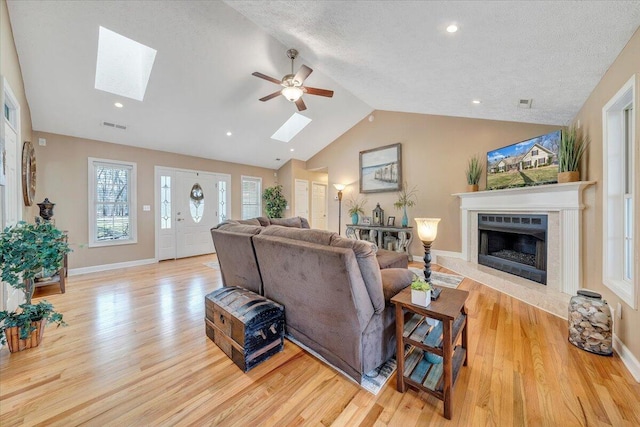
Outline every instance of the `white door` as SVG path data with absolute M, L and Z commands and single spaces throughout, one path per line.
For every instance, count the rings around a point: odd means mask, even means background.
M 3 210 L 2 216 L 4 224 L 0 224 L 2 227 L 15 224 L 22 219 L 22 208 L 21 183 L 19 165 L 20 139 L 18 135 L 20 107 L 7 84 L 6 80 L 3 80 L 3 107 L 2 122 L 5 145 L 5 167 L 6 177 L 2 200 Z M 23 292 L 3 283 L 2 298 L 2 308 L 9 311 L 13 311 L 26 300 Z
M 156 251 L 158 260 L 171 259 L 206 254 L 215 252 L 210 233 L 210 229 L 229 217 L 230 195 L 230 175 L 170 168 L 156 167 Z
M 295 179 L 295 205 L 294 216 L 298 216 L 309 219 L 309 185 L 307 180 L 301 180 Z
M 314 182 L 312 185 L 312 208 L 311 223 L 312 228 L 326 230 L 328 226 L 327 221 L 327 186 L 328 185 Z

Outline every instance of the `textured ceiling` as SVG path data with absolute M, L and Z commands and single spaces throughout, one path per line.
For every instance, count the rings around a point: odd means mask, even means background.
M 308 159 L 375 109 L 550 124 L 565 124 L 574 116 L 640 23 L 640 1 L 626 2 L 520 1 L 514 2 L 322 1 L 139 2 L 7 1 L 35 130 L 57 133 L 278 169 L 288 158 Z M 94 89 L 97 38 L 99 25 L 158 50 L 144 101 L 138 103 Z M 301 52 L 295 68 L 304 63 L 314 69 L 306 84 L 336 91 L 333 99 L 305 95 L 311 124 L 289 143 L 275 142 L 268 137 L 297 110 L 282 97 L 263 103 L 256 100 L 278 89 L 275 85 L 250 75 L 255 70 L 280 79 L 291 67 L 284 51 L 292 46 Z M 126 131 L 99 126 L 103 120 L 128 126 Z M 516 108 L 520 98 L 533 98 L 532 109 Z M 454 34 L 446 33 L 445 27 L 455 21 L 461 30 Z M 121 111 L 112 106 L 117 100 L 126 105 Z M 471 104 L 472 99 L 481 99 L 480 105 Z

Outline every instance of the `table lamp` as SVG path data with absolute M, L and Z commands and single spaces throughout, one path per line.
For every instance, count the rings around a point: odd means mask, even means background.
M 436 238 L 437 234 L 437 229 L 440 218 L 415 218 L 417 225 L 417 229 L 419 237 L 423 244 L 425 254 L 424 257 L 424 273 L 425 281 L 431 283 L 431 245 Z

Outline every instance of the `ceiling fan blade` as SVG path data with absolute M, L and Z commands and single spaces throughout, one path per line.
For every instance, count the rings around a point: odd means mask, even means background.
M 302 98 L 299 98 L 295 103 L 299 111 L 307 110 L 305 109 L 307 108 Z
M 321 89 L 317 88 L 309 87 L 304 87 L 303 90 L 307 93 L 311 94 L 312 95 L 317 95 L 327 97 L 332 97 L 334 93 L 332 90 Z
M 253 72 L 252 75 L 266 80 L 274 83 L 280 85 L 282 82 L 279 80 L 269 76 L 263 74 L 258 72 Z
M 305 65 L 302 65 L 296 74 L 295 73 L 294 80 L 295 80 L 302 84 L 307 77 L 313 72 L 313 70 Z
M 264 102 L 274 98 L 280 95 L 281 95 L 281 91 L 277 91 L 273 93 L 264 97 L 259 99 L 259 100 Z

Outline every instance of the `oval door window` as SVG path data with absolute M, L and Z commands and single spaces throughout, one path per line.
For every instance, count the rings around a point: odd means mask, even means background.
M 199 223 L 202 219 L 204 206 L 204 193 L 202 188 L 199 183 L 195 183 L 192 188 L 190 192 L 190 211 L 192 218 L 195 223 Z

